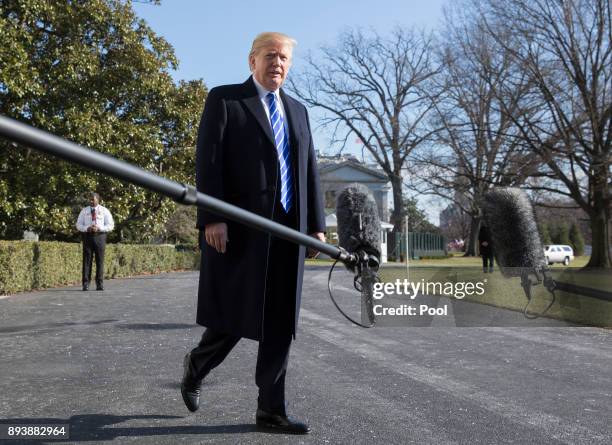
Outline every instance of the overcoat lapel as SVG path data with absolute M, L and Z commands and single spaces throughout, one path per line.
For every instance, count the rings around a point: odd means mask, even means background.
M 275 143 L 271 128 L 271 124 L 269 121 L 258 94 L 254 82 L 250 76 L 244 84 L 245 94 L 243 100 L 246 106 L 254 116 L 259 124 L 262 128 L 274 148 L 275 148 Z
M 291 155 L 293 159 L 293 175 L 295 182 L 295 194 L 297 202 L 300 203 L 300 195 L 299 190 L 303 183 L 302 175 L 305 170 L 303 167 L 304 165 L 304 161 L 299 154 L 303 152 L 299 148 L 301 142 L 299 137 L 298 126 L 298 115 L 291 100 L 288 100 L 283 90 L 281 88 L 280 94 L 289 128 L 289 136 Z M 301 213 L 299 204 L 297 208 L 298 214 L 298 218 Z
M 287 99 L 285 93 L 281 88 L 280 94 L 283 105 L 288 123 L 289 130 L 290 134 L 290 144 L 292 155 L 297 156 L 298 152 L 298 147 L 300 142 L 298 137 L 297 128 L 297 121 L 296 112 L 294 108 L 292 103 Z

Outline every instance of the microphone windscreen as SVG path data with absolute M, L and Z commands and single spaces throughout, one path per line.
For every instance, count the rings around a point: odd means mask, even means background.
M 337 199 L 336 213 L 337 217 L 339 245 L 351 253 L 362 250 L 380 260 L 381 255 L 380 246 L 380 236 L 381 226 L 376 202 L 366 186 L 356 183 L 348 186 L 341 192 Z
M 534 269 L 540 269 L 546 266 L 546 261 L 535 218 L 533 208 L 525 192 L 517 188 L 494 188 L 485 194 L 483 211 L 485 221 L 488 227 L 493 244 L 494 253 L 502 274 L 507 277 L 521 276 L 521 271 L 527 268 Z

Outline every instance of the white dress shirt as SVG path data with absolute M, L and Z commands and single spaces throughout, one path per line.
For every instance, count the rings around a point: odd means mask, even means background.
M 272 125 L 270 119 L 270 113 L 268 100 L 266 97 L 271 91 L 264 88 L 253 76 L 253 80 L 255 84 L 261 102 L 262 102 L 264 109 L 269 121 L 272 129 Z M 285 114 L 284 106 L 279 93 L 278 89 L 273 92 L 276 97 L 276 102 L 278 110 L 283 120 L 285 132 L 288 138 L 289 132 L 288 122 Z
M 77 220 L 76 227 L 80 232 L 87 232 L 89 227 L 93 224 L 98 228 L 98 233 L 102 232 L 103 233 L 112 231 L 114 227 L 114 221 L 110 212 L 108 209 L 100 205 L 95 207 L 96 215 L 96 220 L 92 222 L 92 207 L 89 206 L 82 209 Z

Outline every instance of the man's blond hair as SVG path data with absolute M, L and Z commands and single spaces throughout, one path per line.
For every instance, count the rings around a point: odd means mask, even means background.
M 251 50 L 249 54 L 249 57 L 256 55 L 261 49 L 271 43 L 280 41 L 288 45 L 292 51 L 297 44 L 297 41 L 289 36 L 285 34 L 277 32 L 264 32 L 257 35 L 253 41 Z

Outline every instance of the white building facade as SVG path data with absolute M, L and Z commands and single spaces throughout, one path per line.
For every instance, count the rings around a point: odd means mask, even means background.
M 376 202 L 379 216 L 381 220 L 381 262 L 387 262 L 387 234 L 394 227 L 388 222 L 390 213 L 388 200 L 389 192 L 391 188 L 387 177 L 381 170 L 365 165 L 352 156 L 319 156 L 318 163 L 321 189 L 325 199 L 326 223 L 330 241 L 337 242 L 337 223 L 335 211 L 337 197 L 349 184 L 358 183 L 365 185 L 371 192 Z

